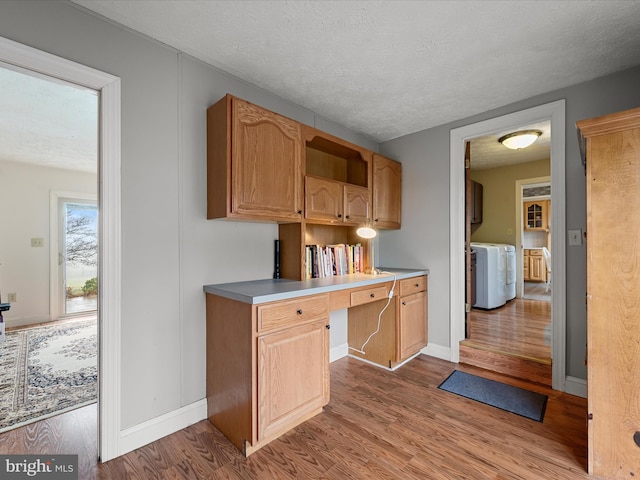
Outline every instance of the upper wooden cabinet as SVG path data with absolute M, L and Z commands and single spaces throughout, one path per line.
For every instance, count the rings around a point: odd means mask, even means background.
M 305 180 L 305 217 L 309 222 L 339 225 L 344 224 L 356 225 L 365 223 L 370 220 L 370 209 L 369 192 L 367 188 L 315 177 L 307 176 Z
M 303 213 L 303 175 L 301 125 L 294 121 L 230 95 L 226 96 L 208 109 L 207 123 L 208 135 L 208 199 L 207 218 L 242 218 L 250 220 L 287 221 L 301 221 Z
M 549 226 L 548 216 L 549 204 L 549 200 L 543 200 L 539 201 L 523 202 L 523 210 L 525 230 L 542 231 L 548 230 Z
M 399 229 L 401 225 L 401 200 L 402 178 L 402 165 L 398 162 L 373 153 L 373 221 L 375 228 Z
M 478 224 L 482 223 L 483 219 L 483 185 L 477 182 L 473 181 L 471 183 L 471 224 Z

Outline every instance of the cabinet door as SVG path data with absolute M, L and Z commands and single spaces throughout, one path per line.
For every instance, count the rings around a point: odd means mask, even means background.
M 474 181 L 472 184 L 472 193 L 471 197 L 472 201 L 471 216 L 471 224 L 478 224 L 482 223 L 483 219 L 483 185 L 479 183 Z
M 526 281 L 530 280 L 530 275 L 529 271 L 530 265 L 530 257 L 528 251 L 528 250 L 523 251 L 525 252 L 523 256 L 523 280 Z
M 398 361 L 401 361 L 418 352 L 427 345 L 427 292 L 421 292 L 400 298 L 398 310 Z
M 373 156 L 373 213 L 374 225 L 379 228 L 399 229 L 401 225 L 401 199 L 402 177 L 402 167 L 400 163 L 375 154 Z
M 532 255 L 528 258 L 530 259 L 529 266 L 529 281 L 545 281 L 546 277 L 546 270 L 544 267 L 544 263 L 543 261 L 544 257 L 536 255 Z
M 548 228 L 547 213 L 548 201 L 539 201 L 535 202 L 525 202 L 523 205 L 523 210 L 525 225 L 525 230 L 545 230 Z
M 327 318 L 318 321 L 271 334 L 258 337 L 258 441 L 262 441 L 276 436 L 288 430 L 307 418 L 327 403 L 329 394 L 329 331 L 326 327 L 329 322 Z
M 368 188 L 351 185 L 344 185 L 344 197 L 343 201 L 344 205 L 344 223 L 355 224 L 362 224 L 370 221 L 370 209 L 369 190 Z
M 305 217 L 307 220 L 318 221 L 331 224 L 342 223 L 343 200 L 342 189 L 342 184 L 334 181 L 308 176 L 305 179 Z
M 237 215 L 243 215 L 249 218 L 261 218 L 269 220 L 301 220 L 303 196 L 302 149 L 301 129 L 298 123 L 234 97 L 232 103 L 233 107 L 232 152 L 231 168 L 232 172 L 232 212 Z

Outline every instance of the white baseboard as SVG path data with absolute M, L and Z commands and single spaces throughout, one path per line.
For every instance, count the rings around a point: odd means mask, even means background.
M 421 350 L 421 353 L 447 361 L 451 361 L 451 351 L 450 347 L 441 346 L 433 343 L 429 343 L 426 347 Z
M 578 396 L 583 398 L 587 398 L 587 384 L 586 380 L 575 377 L 567 376 L 565 379 L 565 393 L 567 393 Z
M 141 424 L 131 427 L 120 432 L 119 449 L 119 455 L 123 455 L 166 436 L 207 418 L 207 402 L 205 398 L 189 405 L 147 421 Z
M 330 362 L 333 362 L 348 355 L 349 351 L 348 350 L 348 343 L 345 343 L 331 348 L 330 351 Z

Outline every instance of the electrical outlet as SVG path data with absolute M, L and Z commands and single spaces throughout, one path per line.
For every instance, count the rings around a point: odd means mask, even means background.
M 7 299 L 9 303 L 13 303 L 17 302 L 17 294 L 15 293 L 10 293 L 7 295 Z
M 31 247 L 43 247 L 44 245 L 44 238 L 31 238 Z

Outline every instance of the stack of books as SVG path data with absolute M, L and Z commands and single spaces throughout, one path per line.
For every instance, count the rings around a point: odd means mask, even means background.
M 320 246 L 322 245 L 307 245 L 305 250 L 306 258 L 306 278 L 320 278 L 338 275 L 361 273 L 364 271 L 364 247 L 360 244 L 351 245 L 343 244 Z

